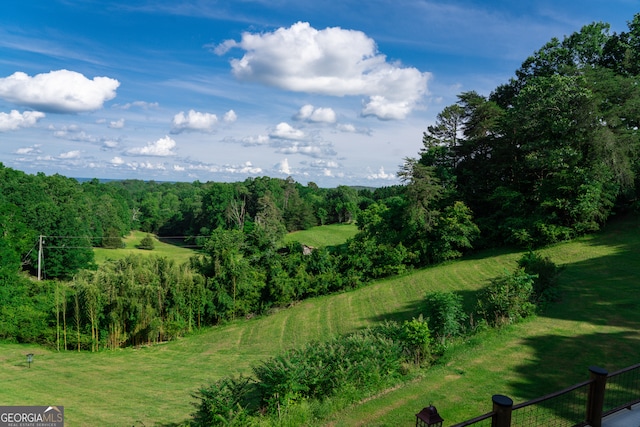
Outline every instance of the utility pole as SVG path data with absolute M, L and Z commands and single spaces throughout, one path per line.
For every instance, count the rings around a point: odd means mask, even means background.
M 39 237 L 38 262 L 37 273 L 37 278 L 39 282 L 41 279 L 42 257 L 43 257 L 43 237 L 41 234 Z

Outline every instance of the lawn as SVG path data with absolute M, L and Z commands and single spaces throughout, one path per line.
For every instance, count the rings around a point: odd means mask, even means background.
M 488 279 L 513 269 L 521 252 L 489 251 L 460 261 L 422 270 L 408 276 L 385 280 L 355 291 L 312 299 L 265 317 L 238 321 L 210 329 L 180 340 L 156 346 L 95 353 L 57 352 L 31 345 L 0 344 L 0 405 L 63 405 L 68 426 L 174 425 L 186 421 L 193 409 L 190 394 L 200 386 L 225 375 L 251 372 L 251 367 L 263 359 L 289 348 L 336 334 L 344 334 L 386 319 L 408 319 L 419 314 L 425 292 L 439 290 L 460 292 L 469 306 Z M 613 224 L 602 234 L 554 246 L 541 251 L 566 268 L 561 275 L 562 300 L 534 319 L 499 331 L 487 331 L 453 346 L 442 361 L 425 373 L 421 379 L 335 414 L 328 424 L 334 426 L 372 425 L 377 426 L 415 425 L 415 413 L 430 403 L 435 404 L 449 425 L 491 410 L 491 394 L 506 394 L 518 403 L 584 380 L 588 377 L 587 366 L 599 365 L 611 371 L 636 363 L 640 348 L 640 293 L 636 290 L 640 273 L 640 220 L 628 219 Z M 34 363 L 28 368 L 26 353 L 35 353 Z
M 169 241 L 159 240 L 153 235 L 155 245 L 153 250 L 138 249 L 139 242 L 148 234 L 140 231 L 132 231 L 129 235 L 124 238 L 125 247 L 117 249 L 94 248 L 94 254 L 96 263 L 100 264 L 109 259 L 121 259 L 133 254 L 169 257 L 180 263 L 188 261 L 196 252 L 193 248 L 184 247 Z M 310 229 L 287 234 L 284 238 L 285 243 L 296 241 L 311 247 L 320 247 L 340 245 L 358 232 L 357 227 L 353 224 L 332 224 L 324 226 L 314 227 Z
M 330 224 L 311 228 L 311 229 L 294 232 L 287 234 L 284 238 L 284 242 L 288 243 L 293 241 L 297 241 L 305 245 L 313 247 L 323 247 L 339 245 L 343 243 L 349 238 L 354 237 L 358 230 L 355 224 Z
M 115 260 L 124 258 L 133 254 L 149 255 L 172 258 L 179 263 L 188 261 L 190 257 L 196 254 L 194 250 L 174 244 L 167 243 L 163 241 L 159 241 L 155 236 L 152 236 L 154 243 L 154 249 L 150 250 L 138 249 L 139 242 L 148 234 L 140 231 L 132 231 L 129 235 L 124 238 L 125 247 L 117 249 L 94 248 L 94 254 L 96 263 L 100 264 L 109 259 Z

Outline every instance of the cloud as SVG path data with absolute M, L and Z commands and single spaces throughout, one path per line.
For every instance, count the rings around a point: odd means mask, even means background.
M 160 163 L 153 164 L 150 162 L 131 162 L 126 164 L 128 167 L 134 170 L 140 169 L 155 170 L 166 170 L 166 168 L 164 164 Z
M 378 173 L 372 173 L 367 176 L 367 179 L 372 180 L 376 180 L 380 179 L 385 180 L 392 180 L 396 179 L 396 175 L 394 174 L 390 174 L 385 172 L 384 167 L 380 167 Z
M 261 146 L 268 145 L 271 141 L 268 135 L 259 135 L 257 136 L 251 136 L 243 138 L 241 140 L 242 145 L 247 147 L 252 146 Z
M 250 174 L 258 174 L 262 173 L 262 169 L 258 167 L 253 166 L 252 162 L 248 161 L 241 165 L 237 166 L 235 165 L 226 165 L 221 169 L 225 172 L 233 173 Z
M 14 154 L 23 155 L 33 154 L 37 154 L 42 153 L 40 149 L 41 145 L 40 144 L 36 144 L 31 147 L 26 147 L 17 149 Z
M 316 123 L 336 123 L 336 114 L 334 110 L 330 108 L 316 108 L 312 105 L 308 104 L 301 107 L 299 111 L 295 117 L 296 120 L 298 120 Z
M 58 157 L 61 159 L 70 159 L 79 158 L 80 156 L 80 151 L 78 150 L 74 150 L 69 152 L 61 153 Z
M 306 22 L 299 22 L 288 28 L 280 28 L 272 32 L 259 34 L 244 33 L 240 41 L 226 40 L 215 49 L 216 54 L 223 54 L 235 47 L 243 49 L 245 53 L 241 59 L 231 59 L 232 73 L 240 80 L 257 82 L 287 90 L 335 96 L 367 96 L 362 113 L 366 116 L 375 116 L 384 120 L 405 118 L 417 105 L 426 93 L 430 73 L 424 73 L 413 67 L 403 67 L 396 63 L 387 62 L 386 56 L 378 52 L 375 42 L 362 32 L 334 27 L 318 30 Z
M 401 119 L 405 117 L 410 113 L 414 106 L 412 101 L 401 101 L 393 102 L 383 96 L 376 96 L 371 96 L 368 102 L 364 106 L 362 112 L 362 116 L 375 116 L 382 120 L 390 120 Z
M 138 155 L 157 156 L 162 157 L 173 156 L 177 154 L 172 150 L 176 147 L 176 143 L 173 139 L 168 136 L 164 137 L 152 143 L 148 143 L 146 146 L 133 148 L 127 151 L 127 154 L 132 155 Z
M 223 116 L 223 120 L 228 123 L 231 123 L 236 121 L 237 120 L 237 116 L 234 110 L 230 110 Z
M 173 119 L 173 125 L 171 133 L 176 134 L 185 131 L 212 132 L 215 125 L 217 124 L 218 120 L 217 116 L 214 114 L 197 112 L 191 109 L 186 115 L 183 111 L 175 115 Z
M 96 77 L 89 79 L 80 73 L 67 70 L 58 70 L 47 73 L 39 74 L 32 77 L 22 72 L 17 72 L 6 78 L 0 78 L 0 97 L 10 102 L 43 111 L 62 113 L 75 113 L 92 111 L 102 108 L 103 103 L 116 97 L 116 90 L 120 84 L 117 80 L 106 77 Z
M 319 146 L 309 145 L 303 145 L 296 143 L 290 146 L 280 148 L 276 151 L 283 154 L 300 154 L 309 156 L 314 157 L 321 157 L 329 155 L 336 154 L 330 150 L 326 150 Z
M 335 168 L 340 167 L 338 163 L 332 160 L 316 160 L 309 163 L 309 166 L 313 168 Z
M 125 122 L 126 121 L 122 118 L 116 121 L 111 121 L 108 126 L 109 128 L 116 129 L 122 129 L 124 126 Z
M 287 158 L 285 158 L 275 166 L 279 173 L 290 175 L 291 173 L 291 169 Z
M 343 132 L 349 133 L 353 133 L 357 132 L 357 131 L 356 127 L 352 124 L 339 124 L 338 126 L 337 124 L 337 129 Z
M 53 135 L 58 138 L 79 142 L 84 142 L 95 143 L 99 142 L 99 138 L 97 138 L 87 133 L 83 130 L 77 125 L 73 124 L 74 125 L 64 126 L 57 130 L 53 125 L 48 128 L 53 131 Z
M 0 132 L 13 131 L 22 128 L 26 128 L 34 126 L 38 120 L 45 117 L 45 113 L 34 111 L 26 111 L 22 113 L 16 110 L 13 110 L 9 113 L 0 112 Z
M 146 110 L 159 107 L 159 103 L 155 102 L 151 103 L 143 101 L 135 101 L 135 102 L 123 104 L 122 105 L 118 104 L 116 104 L 112 105 L 112 108 L 127 110 L 131 108 L 132 107 L 137 107 Z
M 269 135 L 270 137 L 275 138 L 289 140 L 302 140 L 306 137 L 305 133 L 301 130 L 293 128 L 292 126 L 285 122 L 280 122 L 276 127 Z
M 102 149 L 105 150 L 109 150 L 113 149 L 118 148 L 119 144 L 119 141 L 116 140 L 106 139 L 102 141 Z
M 259 174 L 263 172 L 262 168 L 253 166 L 252 162 L 248 161 L 243 164 L 239 165 L 228 165 L 221 166 L 203 163 L 196 163 L 188 165 L 188 169 L 192 171 L 203 171 L 211 173 L 220 173 L 243 174 Z
M 121 165 L 125 163 L 123 159 L 121 157 L 115 156 L 111 161 L 112 164 L 115 165 Z

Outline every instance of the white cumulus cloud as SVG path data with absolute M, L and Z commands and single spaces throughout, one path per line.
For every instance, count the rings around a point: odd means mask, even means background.
M 116 129 L 121 129 L 124 127 L 125 121 L 123 118 L 120 119 L 116 121 L 111 121 L 108 126 L 109 128 Z
M 246 137 L 241 140 L 242 145 L 247 146 L 262 146 L 266 145 L 270 143 L 270 139 L 269 136 L 265 135 L 258 135 L 256 136 L 252 136 Z
M 394 174 L 390 174 L 385 172 L 384 167 L 380 167 L 379 171 L 376 173 L 372 173 L 367 176 L 367 179 L 374 180 L 378 179 L 387 180 L 392 180 L 396 179 L 396 175 Z
M 0 98 L 19 105 L 24 105 L 42 111 L 65 113 L 77 113 L 97 110 L 103 107 L 103 103 L 116 97 L 116 90 L 120 84 L 117 80 L 106 77 L 96 77 L 89 79 L 80 73 L 67 70 L 58 70 L 47 73 L 38 74 L 32 77 L 22 72 L 17 72 L 5 78 L 0 78 Z
M 316 108 L 312 105 L 308 104 L 301 107 L 299 111 L 295 117 L 296 120 L 318 123 L 336 123 L 336 114 L 334 110 L 330 108 Z
M 173 150 L 176 146 L 176 142 L 168 136 L 164 137 L 154 142 L 150 143 L 143 147 L 136 147 L 131 149 L 127 151 L 127 154 L 134 155 L 138 155 L 157 156 L 162 157 L 173 156 L 177 154 Z M 137 166 L 140 167 L 145 167 L 143 166 Z
M 9 113 L 0 112 L 0 132 L 11 131 L 23 128 L 33 127 L 39 119 L 46 117 L 44 113 L 35 111 L 25 111 L 21 114 L 18 110 L 13 110 Z
M 375 41 L 362 32 L 334 27 L 318 30 L 306 22 L 299 22 L 288 28 L 280 28 L 272 32 L 256 34 L 245 32 L 240 41 L 226 40 L 215 49 L 216 54 L 223 54 L 232 48 L 239 48 L 245 51 L 241 59 L 231 59 L 232 72 L 239 80 L 254 81 L 292 91 L 338 96 L 354 95 L 368 97 L 364 102 L 362 114 L 375 116 L 384 120 L 405 118 L 427 93 L 427 85 L 430 75 L 412 67 L 403 67 L 396 63 L 388 62 L 386 56 L 378 52 Z
M 212 132 L 218 121 L 216 114 L 198 112 L 194 110 L 190 110 L 187 114 L 181 112 L 175 115 L 173 119 L 173 125 L 171 133 L 179 133 L 185 131 Z
M 228 123 L 231 123 L 236 121 L 237 119 L 237 115 L 234 110 L 229 110 L 228 113 L 227 111 L 223 117 L 223 120 Z
M 305 133 L 301 130 L 293 128 L 292 126 L 285 122 L 280 122 L 276 127 L 270 134 L 269 136 L 273 138 L 283 139 L 288 140 L 303 140 L 305 137 Z
M 276 165 L 276 169 L 277 169 L 279 173 L 290 175 L 291 174 L 291 170 L 287 157 L 280 162 Z

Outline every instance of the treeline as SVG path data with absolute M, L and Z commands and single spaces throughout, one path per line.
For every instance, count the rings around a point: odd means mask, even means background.
M 374 196 L 371 190 L 362 194 L 350 187 L 344 186 L 324 190 L 313 183 L 303 186 L 290 178 L 284 179 L 264 177 L 252 178 L 236 183 L 160 183 L 152 181 L 126 180 L 102 183 L 96 179 L 83 182 L 59 175 L 47 176 L 43 174 L 31 175 L 6 167 L 0 163 L 0 223 L 4 239 L 0 254 L 4 260 L 11 260 L 11 269 L 36 270 L 38 252 L 33 250 L 40 235 L 44 236 L 45 277 L 52 279 L 68 279 L 82 269 L 91 268 L 93 261 L 92 247 L 119 248 L 122 244 L 122 238 L 132 230 L 138 230 L 162 236 L 178 236 L 195 245 L 200 244 L 199 236 L 207 237 L 216 229 L 236 229 L 248 232 L 260 226 L 269 232 L 272 239 L 279 240 L 285 233 L 324 224 L 353 221 L 365 200 Z
M 423 148 L 415 164 L 428 169 L 446 189 L 446 197 L 463 201 L 474 212 L 476 223 L 482 231 L 484 245 L 494 245 L 505 242 L 528 246 L 552 243 L 597 230 L 612 214 L 638 209 L 640 170 L 639 152 L 640 100 L 640 13 L 628 23 L 629 31 L 611 35 L 608 23 L 594 23 L 563 39 L 553 39 L 524 61 L 513 79 L 497 88 L 487 97 L 471 92 L 460 93 L 457 104 L 446 107 L 423 135 Z

